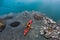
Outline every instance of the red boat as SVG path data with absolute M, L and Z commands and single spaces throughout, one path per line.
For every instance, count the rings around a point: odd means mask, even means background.
M 30 21 L 28 22 L 26 27 L 24 31 L 24 36 L 26 36 L 28 32 L 29 32 L 31 28 L 32 20 L 28 20 Z

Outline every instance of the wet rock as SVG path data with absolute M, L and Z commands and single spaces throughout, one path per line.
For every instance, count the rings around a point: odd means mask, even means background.
M 43 18 L 43 16 L 38 14 L 35 14 L 33 15 L 34 19 L 38 20 L 42 20 Z
M 6 27 L 5 20 L 4 19 L 0 19 L 0 32 L 2 32 L 5 28 Z
M 14 22 L 10 24 L 10 26 L 15 27 L 19 25 L 21 23 L 19 22 Z

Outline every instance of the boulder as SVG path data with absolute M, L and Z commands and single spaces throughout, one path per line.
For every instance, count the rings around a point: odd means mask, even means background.
M 43 18 L 43 16 L 38 14 L 35 14 L 33 15 L 34 19 L 38 20 L 42 20 Z

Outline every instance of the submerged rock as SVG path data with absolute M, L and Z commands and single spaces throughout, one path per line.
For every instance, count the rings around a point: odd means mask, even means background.
M 14 22 L 10 24 L 10 26 L 15 27 L 19 25 L 21 23 L 19 22 Z
M 0 32 L 2 32 L 5 28 L 6 27 L 5 20 L 4 19 L 0 19 Z

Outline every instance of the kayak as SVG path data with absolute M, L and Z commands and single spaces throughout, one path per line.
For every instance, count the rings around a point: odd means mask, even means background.
M 24 36 L 26 36 L 30 30 L 31 28 L 32 20 L 28 20 L 30 21 L 28 22 L 26 27 L 24 31 Z

